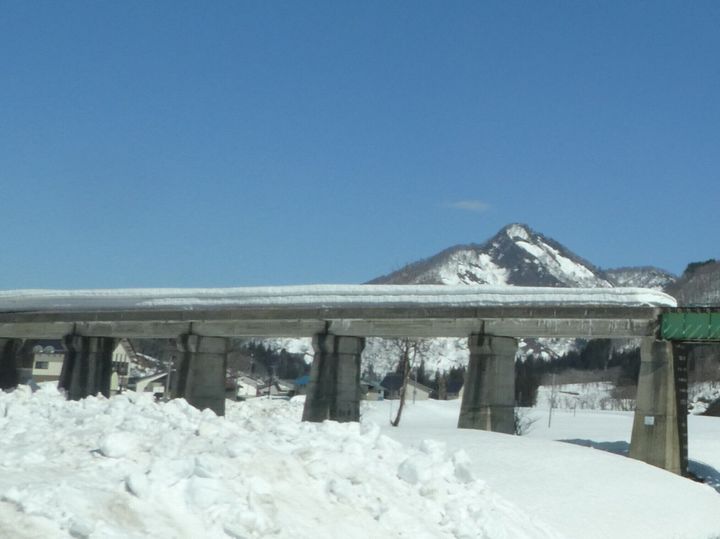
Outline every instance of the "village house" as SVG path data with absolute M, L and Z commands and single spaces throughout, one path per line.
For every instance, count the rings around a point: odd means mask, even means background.
M 65 355 L 64 351 L 58 351 L 51 345 L 42 346 L 36 344 L 33 348 L 32 359 L 32 368 L 30 376 L 32 380 L 36 383 L 59 380 Z
M 382 386 L 380 382 L 375 381 L 361 380 L 361 391 L 362 399 L 370 401 L 377 401 L 385 399 L 386 388 Z
M 138 378 L 131 378 L 128 384 L 127 389 L 140 393 L 150 393 L 159 398 L 163 397 L 165 394 L 167 379 L 167 372 L 162 372 Z
M 235 395 L 237 400 L 244 400 L 259 396 L 259 388 L 266 384 L 265 383 L 257 379 L 245 375 L 241 375 L 234 379 L 236 386 Z
M 402 387 L 403 379 L 401 375 L 396 373 L 390 373 L 385 376 L 380 384 L 385 390 L 384 398 L 392 400 L 400 398 L 400 392 Z M 407 379 L 407 384 L 405 398 L 407 400 L 425 400 L 429 399 L 434 390 L 411 379 Z
M 259 396 L 282 397 L 289 398 L 293 392 L 294 388 L 293 383 L 288 381 L 273 379 L 271 383 L 265 382 L 258 389 Z
M 111 388 L 110 386 L 111 395 L 119 393 L 128 388 L 130 365 L 136 361 L 136 353 L 128 339 L 120 339 L 112 354 L 112 368 L 113 372 L 111 378 Z

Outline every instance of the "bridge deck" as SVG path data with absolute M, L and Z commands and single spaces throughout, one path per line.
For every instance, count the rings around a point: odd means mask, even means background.
M 0 337 L 57 338 L 73 332 L 89 336 L 152 338 L 174 337 L 186 332 L 216 336 L 307 336 L 326 331 L 341 335 L 397 337 L 464 337 L 474 332 L 521 337 L 635 337 L 655 334 L 660 308 L 675 307 L 675 299 L 660 292 L 644 289 L 605 289 L 454 287 L 435 285 L 412 286 L 392 285 L 317 285 L 303 286 L 208 289 L 52 290 L 0 291 Z

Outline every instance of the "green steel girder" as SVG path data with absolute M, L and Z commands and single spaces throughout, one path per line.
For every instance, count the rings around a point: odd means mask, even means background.
M 683 341 L 720 341 L 720 309 L 703 309 L 701 310 L 689 310 L 665 312 L 661 316 L 661 337 L 666 340 Z

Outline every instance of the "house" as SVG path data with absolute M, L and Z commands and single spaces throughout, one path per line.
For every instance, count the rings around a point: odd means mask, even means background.
M 386 390 L 383 398 L 390 399 L 399 399 L 403 381 L 402 375 L 397 373 L 390 373 L 385 376 L 380 384 Z M 419 383 L 412 379 L 408 379 L 405 396 L 406 400 L 427 400 L 433 391 L 431 388 Z
M 360 385 L 362 399 L 372 401 L 383 400 L 386 390 L 378 381 L 361 380 Z M 309 384 L 310 376 L 306 374 L 298 378 L 293 382 L 294 388 L 294 395 L 306 395 L 308 384 Z
M 237 400 L 245 400 L 249 398 L 253 398 L 259 396 L 260 393 L 259 388 L 265 384 L 261 381 L 246 375 L 242 375 L 235 378 L 236 389 L 235 394 Z
M 120 339 L 117 344 L 112 353 L 112 368 L 111 385 L 110 389 L 111 395 L 119 393 L 128 388 L 129 372 L 131 363 L 136 361 L 136 354 L 129 339 Z
M 384 400 L 386 391 L 386 388 L 382 386 L 380 382 L 375 381 L 361 380 L 361 389 L 362 399 L 370 401 L 375 401 Z
M 62 371 L 62 366 L 67 355 L 60 340 L 27 340 L 20 349 L 18 353 L 18 369 L 19 381 L 24 384 L 54 381 L 59 381 Z M 138 370 L 137 366 L 142 364 L 159 365 L 158 360 L 136 353 L 129 339 L 119 339 L 111 354 L 112 370 L 110 392 L 111 396 L 129 388 L 129 379 L 133 370 L 142 372 L 144 374 L 155 374 L 157 369 L 142 368 Z
M 291 382 L 275 379 L 273 379 L 271 383 L 265 382 L 258 389 L 259 396 L 282 397 L 290 397 L 294 387 Z
M 52 345 L 43 346 L 37 345 L 33 347 L 32 360 L 32 368 L 30 376 L 35 383 L 59 380 L 62 370 L 63 363 L 65 358 L 65 353 L 61 351 L 56 351 Z
M 166 376 L 170 365 L 162 363 L 156 358 L 137 352 L 129 340 L 124 338 L 119 339 L 112 353 L 111 395 L 116 394 L 128 389 L 140 392 L 151 392 L 157 395 L 164 395 L 167 384 Z
M 127 388 L 138 393 L 151 393 L 156 396 L 164 396 L 167 379 L 167 371 L 139 378 L 131 378 L 128 383 Z
M 406 399 L 419 400 L 425 400 L 429 399 L 433 391 L 432 389 L 409 378 L 406 393 Z

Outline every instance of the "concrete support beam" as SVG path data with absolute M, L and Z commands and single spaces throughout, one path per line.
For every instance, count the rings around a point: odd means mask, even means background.
M 100 393 L 106 397 L 110 397 L 110 386 L 112 371 L 112 353 L 115 346 L 115 339 L 104 337 L 86 337 L 75 335 L 67 335 L 63 341 L 67 352 L 64 360 L 59 382 L 59 387 L 66 390 L 68 399 L 77 400 Z
M 6 390 L 14 388 L 18 385 L 19 377 L 19 372 L 17 358 L 17 353 L 21 346 L 22 342 L 18 339 L 0 339 L 0 390 Z
M 675 378 L 675 364 L 672 344 L 668 341 L 659 341 L 652 338 L 645 338 L 641 346 L 641 362 L 638 382 L 637 399 L 629 456 L 677 474 L 683 474 L 681 440 L 678 416 L 686 414 L 686 410 L 678 410 L 678 393 Z
M 342 422 L 359 421 L 360 383 L 360 368 L 361 354 L 365 344 L 365 339 L 360 337 L 340 336 L 325 333 L 314 335 L 313 342 L 315 355 L 311 370 L 303 416 L 303 421 L 321 422 L 328 419 Z
M 510 434 L 515 434 L 514 406 L 515 402 L 515 357 L 517 350 L 517 340 L 509 337 L 501 337 L 478 334 L 472 334 L 469 338 L 470 358 L 464 388 L 458 427 L 485 430 Z
M 177 341 L 178 348 L 181 354 L 177 368 L 177 377 L 174 384 L 174 397 L 184 398 L 193 406 L 199 409 L 209 408 L 218 415 L 224 415 L 225 409 L 225 385 L 228 349 L 228 339 L 221 337 L 204 337 L 193 334 L 180 335 Z

